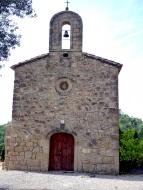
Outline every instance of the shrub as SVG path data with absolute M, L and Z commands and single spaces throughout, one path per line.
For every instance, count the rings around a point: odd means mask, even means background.
M 4 143 L 4 139 L 5 133 L 6 125 L 1 125 L 0 128 L 0 160 L 3 161 L 4 161 L 5 149 Z

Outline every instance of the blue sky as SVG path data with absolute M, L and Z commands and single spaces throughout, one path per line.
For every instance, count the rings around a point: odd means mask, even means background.
M 143 56 L 143 37 L 142 39 L 143 31 L 143 0 L 109 0 L 111 1 L 103 0 L 70 0 L 70 10 L 74 11 L 80 14 L 83 20 L 83 51 L 86 52 L 122 63 L 123 67 L 119 76 L 119 106 L 122 111 L 130 115 L 143 119 L 143 113 L 142 109 L 143 101 L 143 90 L 142 86 L 143 76 L 143 62 L 142 64 Z M 9 67 L 14 64 L 44 53 L 48 53 L 49 31 L 49 22 L 54 13 L 64 10 L 65 5 L 63 0 L 33 0 L 33 7 L 37 13 L 37 17 L 32 19 L 31 18 L 19 19 L 14 18 L 14 20 L 18 22 L 19 28 L 17 32 L 22 35 L 21 46 L 16 48 L 15 50 L 11 52 L 11 56 L 7 62 L 2 62 L 1 64 L 5 64 L 4 68 L 0 70 L 1 77 L 0 78 L 0 87 L 1 91 L 0 96 L 0 124 L 5 123 L 11 120 L 13 86 L 14 74 Z

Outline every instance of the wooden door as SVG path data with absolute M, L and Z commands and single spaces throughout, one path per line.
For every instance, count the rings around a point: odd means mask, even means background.
M 52 134 L 50 141 L 50 148 L 49 165 L 49 170 L 56 170 L 73 171 L 74 169 L 74 137 L 72 135 L 65 133 L 57 133 L 53 135 Z

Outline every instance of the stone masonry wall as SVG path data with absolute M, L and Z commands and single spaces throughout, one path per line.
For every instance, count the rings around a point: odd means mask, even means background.
M 6 150 L 5 169 L 11 169 L 44 171 L 48 171 L 49 157 L 49 144 L 50 136 L 56 132 L 66 132 L 74 135 L 75 141 L 75 156 L 74 171 L 80 171 L 115 174 L 119 173 L 119 151 L 118 106 L 118 68 L 114 66 L 89 57 L 79 52 L 67 52 L 69 57 L 64 57 L 62 52 L 51 52 L 50 54 L 43 58 L 35 60 L 17 67 L 15 69 L 15 83 L 13 103 L 13 117 L 12 126 L 8 128 L 6 138 Z M 60 81 L 66 81 L 68 84 L 68 89 L 64 91 L 60 89 Z M 62 129 L 60 123 L 61 119 L 65 121 L 65 125 Z

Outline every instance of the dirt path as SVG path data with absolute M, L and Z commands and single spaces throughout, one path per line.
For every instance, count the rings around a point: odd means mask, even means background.
M 0 189 L 11 190 L 143 190 L 143 175 L 129 175 L 113 176 L 97 175 L 94 177 L 90 177 L 89 175 L 76 173 L 69 174 L 49 173 L 43 173 L 15 171 L 2 171 L 4 170 L 0 171 Z

